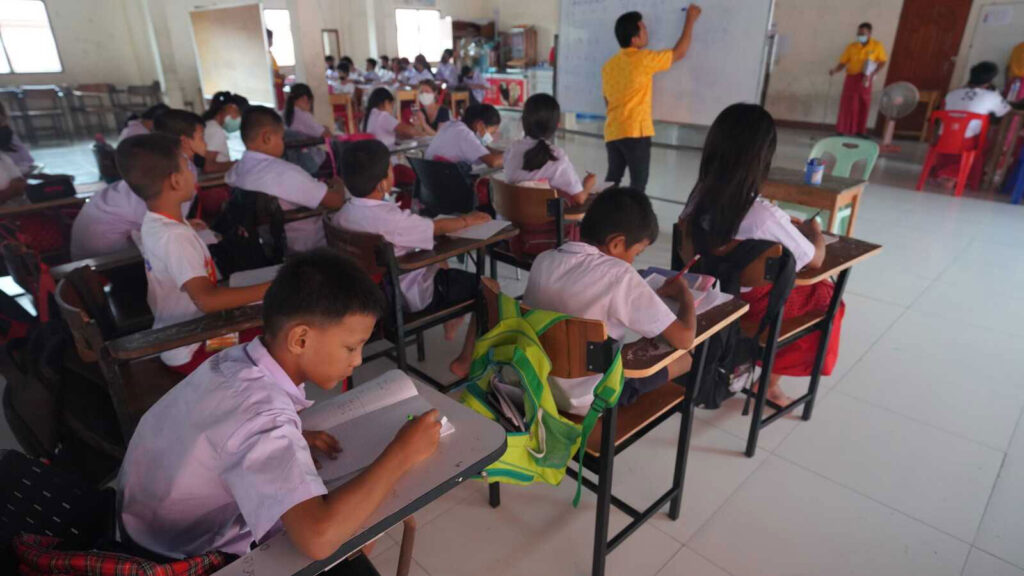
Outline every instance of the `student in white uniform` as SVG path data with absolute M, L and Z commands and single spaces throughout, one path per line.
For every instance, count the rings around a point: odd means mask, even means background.
M 13 130 L 6 108 L 0 102 L 0 153 L 4 154 L 18 169 L 20 175 L 25 176 L 31 173 L 34 163 L 34 159 L 26 146 L 21 141 Z
M 313 114 L 314 99 L 313 94 L 309 86 L 303 83 L 297 83 L 292 85 L 285 104 L 284 120 L 286 128 L 308 137 L 327 138 L 331 137 L 331 130 L 318 122 Z
M 225 180 L 229 186 L 247 191 L 262 192 L 278 198 L 282 209 L 286 211 L 302 207 L 335 210 L 341 207 L 344 202 L 344 185 L 336 179 L 329 185 L 315 179 L 299 166 L 281 159 L 285 149 L 283 120 L 273 109 L 263 106 L 251 106 L 243 114 L 241 131 L 246 150 L 242 157 L 226 175 Z M 315 216 L 285 224 L 285 232 L 288 252 L 305 251 L 326 244 L 321 218 Z
M 422 80 L 417 88 L 417 106 L 414 110 L 414 118 L 418 121 L 419 125 L 427 135 L 434 136 L 441 125 L 451 121 L 450 110 L 441 100 L 439 87 L 433 80 Z
M 132 540 L 150 550 L 176 559 L 214 551 L 245 556 L 253 542 L 265 542 L 284 530 L 295 549 L 312 560 L 324 559 L 358 532 L 404 474 L 436 451 L 441 427 L 436 409 L 416 416 L 400 430 L 380 456 L 354 478 L 329 492 L 318 474 L 312 448 L 334 459 L 344 442 L 323 431 L 304 429 L 298 413 L 314 404 L 305 397 L 307 382 L 328 391 L 350 376 L 362 360 L 362 350 L 385 306 L 379 289 L 355 263 L 327 250 L 295 256 L 282 267 L 263 299 L 264 335 L 255 341 L 224 350 L 164 395 L 144 415 L 131 438 L 117 480 L 119 520 Z
M 695 334 L 696 320 L 693 298 L 682 279 L 668 283 L 656 292 L 632 266 L 635 258 L 657 239 L 660 228 L 649 199 L 643 192 L 629 188 L 611 188 L 596 197 L 581 223 L 581 242 L 569 242 L 560 247 L 540 254 L 532 265 L 523 301 L 531 307 L 604 322 L 610 338 L 622 341 L 628 330 L 648 338 L 661 337 L 677 349 L 687 350 L 692 346 Z M 559 409 L 585 414 L 590 405 L 584 400 L 600 379 L 600 375 L 573 379 L 550 378 Z M 652 377 L 626 381 L 619 401 L 627 405 L 644 393 L 686 373 L 691 365 L 690 355 L 684 355 Z M 658 296 L 673 298 L 680 303 L 678 316 Z
M 522 120 L 525 137 L 512 143 L 506 150 L 504 156 L 504 172 L 506 181 L 512 184 L 537 184 L 555 189 L 575 205 L 583 205 L 596 184 L 596 176 L 590 173 L 581 181 L 565 151 L 553 144 L 560 119 L 560 107 L 556 99 L 548 94 L 536 94 L 527 99 L 524 106 Z
M 451 162 L 473 164 L 482 163 L 493 168 L 500 168 L 503 164 L 503 153 L 487 148 L 493 141 L 493 136 L 500 129 L 501 115 L 492 105 L 471 105 L 465 110 L 461 119 L 442 124 L 425 152 L 426 159 L 442 159 Z
M 391 83 L 395 81 L 395 74 L 393 70 L 391 60 L 385 55 L 380 55 L 380 65 L 377 71 L 380 83 Z
M 129 119 L 119 135 L 118 140 L 119 141 L 131 136 L 150 133 L 154 128 L 154 119 L 171 108 L 165 104 L 159 103 L 152 106 L 143 112 L 141 116 Z
M 325 57 L 325 79 L 329 85 L 337 80 L 336 62 L 334 56 L 329 55 Z
M 458 85 L 469 89 L 471 96 L 471 103 L 482 103 L 485 97 L 486 91 L 489 87 L 477 70 L 469 66 L 463 66 L 459 75 Z
M 414 87 L 424 80 L 428 80 L 435 81 L 435 76 L 431 71 L 429 63 L 423 54 L 418 54 L 415 58 L 412 67 L 412 71 L 408 76 L 407 84 Z
M 352 197 L 332 219 L 333 225 L 347 230 L 381 235 L 394 246 L 397 256 L 419 249 L 433 250 L 435 237 L 490 221 L 490 216 L 479 212 L 457 217 L 431 219 L 415 215 L 384 198 L 393 188 L 394 178 L 389 159 L 390 154 L 387 148 L 375 139 L 352 142 L 344 151 L 341 161 L 342 176 Z M 401 276 L 400 287 L 405 304 L 410 312 L 439 311 L 476 297 L 479 292 L 479 285 L 475 274 L 436 265 L 432 265 Z M 451 371 L 461 378 L 468 375 L 476 333 L 475 320 L 470 323 L 461 353 L 450 365 Z M 453 340 L 462 319 L 445 322 L 445 339 Z
M 381 78 L 377 69 L 377 61 L 373 58 L 366 58 L 366 71 L 363 76 L 363 82 L 367 84 L 375 84 L 380 82 Z
M 458 69 L 453 61 L 453 51 L 450 49 L 445 49 L 442 54 L 440 62 L 437 67 L 435 76 L 438 83 L 443 82 L 447 90 L 452 90 L 458 82 Z
M 91 197 L 75 217 L 71 233 L 70 255 L 73 261 L 112 254 L 130 248 L 133 244 L 131 237 L 132 231 L 140 231 L 147 211 L 146 204 L 130 188 L 125 180 L 118 180 Z
M 363 132 L 371 134 L 390 148 L 394 147 L 397 140 L 415 139 L 427 135 L 419 125 L 402 123 L 396 118 L 394 110 L 395 104 L 395 96 L 386 88 L 381 87 L 376 89 L 371 93 L 366 107 L 367 113 L 363 121 Z
M 159 115 L 154 122 L 154 132 L 168 134 L 178 138 L 183 156 L 186 158 L 188 167 L 197 183 L 200 171 L 194 162 L 197 157 L 204 158 L 206 153 L 205 132 L 205 124 L 199 116 L 189 111 L 176 109 L 171 109 Z M 184 202 L 181 207 L 183 217 L 187 217 L 195 200 L 194 196 Z M 198 194 L 198 184 L 196 184 L 196 191 Z
M 20 198 L 24 195 L 25 189 L 27 183 L 20 169 L 6 153 L 0 151 L 0 203 L 16 198 Z M 3 125 L 0 129 L 0 138 L 5 131 L 10 129 L 9 126 Z
M 998 67 L 994 62 L 986 61 L 974 65 L 971 69 L 967 86 L 952 91 L 947 94 L 944 101 L 944 108 L 949 111 L 962 111 L 997 117 L 1003 117 L 1013 108 L 995 88 L 993 83 L 998 74 Z M 971 120 L 965 132 L 965 137 L 971 138 L 981 133 L 982 123 L 977 120 Z
M 129 138 L 119 144 L 117 151 L 117 163 L 128 186 L 146 203 L 147 209 L 141 228 L 142 251 L 147 277 L 147 301 L 154 315 L 154 329 L 187 321 L 210 313 L 239 307 L 262 299 L 266 284 L 242 288 L 230 288 L 217 285 L 217 271 L 206 245 L 180 215 L 179 207 L 195 195 L 195 177 L 189 169 L 179 140 L 166 134 L 156 133 Z M 188 374 L 211 355 L 202 342 L 161 353 L 161 360 L 174 371 Z
M 760 189 L 769 172 L 776 147 L 777 137 L 773 117 L 761 107 L 753 104 L 734 104 L 722 111 L 712 124 L 705 141 L 698 181 L 680 218 L 684 220 L 698 254 L 706 254 L 735 240 L 765 240 L 779 243 L 793 255 L 796 270 L 820 268 L 825 258 L 825 239 L 815 218 L 804 222 L 794 221 L 788 214 L 760 197 Z M 805 377 L 811 376 L 820 342 L 820 333 L 812 333 L 784 347 L 776 353 L 766 394 L 768 399 L 782 406 L 792 402 L 779 385 L 782 376 Z M 834 291 L 832 281 L 794 287 L 785 302 L 783 319 L 823 314 L 828 310 Z M 752 307 L 743 320 L 757 324 L 766 312 L 772 286 L 768 285 L 741 292 L 739 296 Z M 841 305 L 836 314 L 822 369 L 823 376 L 831 374 L 838 356 L 839 339 L 845 307 Z
M 241 111 L 240 98 L 230 92 L 223 91 L 215 94 L 211 100 L 210 106 L 202 116 L 204 123 L 204 138 L 206 145 L 205 163 L 204 168 L 210 172 L 222 172 L 228 170 L 232 164 L 230 157 L 228 144 L 229 134 L 239 132 L 241 124 Z

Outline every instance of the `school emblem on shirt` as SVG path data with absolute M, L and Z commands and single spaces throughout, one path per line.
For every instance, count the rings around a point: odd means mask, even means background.
M 212 258 L 208 257 L 205 260 L 205 266 L 207 275 L 211 282 L 216 283 L 217 279 L 215 266 Z

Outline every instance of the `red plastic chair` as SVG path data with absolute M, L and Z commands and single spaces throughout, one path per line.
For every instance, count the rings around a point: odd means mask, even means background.
M 933 134 L 939 134 L 936 142 L 929 148 L 917 185 L 916 190 L 922 190 L 930 171 L 935 165 L 940 154 L 954 155 L 959 156 L 960 163 L 955 191 L 955 196 L 961 196 L 969 175 L 971 176 L 971 187 L 977 189 L 980 181 L 981 169 L 971 173 L 975 158 L 979 152 L 984 152 L 989 120 L 987 115 L 958 111 L 939 110 L 932 113 L 930 122 Z M 977 136 L 968 138 L 964 136 L 968 127 L 972 120 L 980 121 L 982 125 L 981 131 Z M 935 128 L 937 123 L 941 123 L 941 133 Z

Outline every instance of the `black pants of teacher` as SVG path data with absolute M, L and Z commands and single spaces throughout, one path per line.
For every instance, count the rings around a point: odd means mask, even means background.
M 605 181 L 620 184 L 623 178 L 626 168 L 629 167 L 630 187 L 644 191 L 649 177 L 651 150 L 651 137 L 643 138 L 627 138 L 606 142 L 606 148 L 608 156 L 608 169 Z

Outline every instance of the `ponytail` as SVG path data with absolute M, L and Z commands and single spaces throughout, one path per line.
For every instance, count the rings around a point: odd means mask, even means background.
M 292 85 L 286 101 L 285 112 L 285 126 L 290 127 L 294 119 L 295 107 L 295 102 L 302 97 L 308 97 L 312 103 L 313 98 L 313 94 L 309 86 L 303 83 L 297 83 Z
M 548 94 L 536 94 L 527 99 L 524 105 L 522 123 L 526 136 L 534 139 L 538 142 L 523 155 L 523 169 L 527 171 L 533 171 L 541 169 L 548 162 L 557 160 L 554 151 L 548 141 L 552 139 L 556 133 L 560 117 L 560 107 L 556 99 Z

